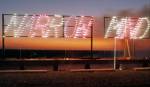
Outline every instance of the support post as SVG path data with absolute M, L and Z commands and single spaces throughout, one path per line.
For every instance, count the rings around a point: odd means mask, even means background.
M 116 36 L 114 39 L 114 70 L 116 70 Z
M 93 59 L 93 24 L 92 22 L 91 29 L 91 59 Z M 93 20 L 92 19 L 92 21 L 93 21 Z
M 5 26 L 4 21 L 4 15 L 6 14 L 2 14 L 2 56 L 4 60 L 5 56 L 5 35 L 4 30 Z

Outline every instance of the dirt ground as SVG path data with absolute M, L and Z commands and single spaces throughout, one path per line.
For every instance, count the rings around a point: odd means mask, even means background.
M 6 72 L 8 73 L 1 72 L 0 75 L 0 87 L 150 87 L 150 71 L 142 71 L 126 70 L 118 71 L 120 70 L 116 71 L 110 71 L 92 72 L 77 72 L 61 71 L 53 72 L 55 71 L 41 72 L 12 72 L 14 73 Z

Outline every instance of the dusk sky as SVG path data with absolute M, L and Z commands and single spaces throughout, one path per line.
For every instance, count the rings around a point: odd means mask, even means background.
M 0 3 L 0 13 L 11 13 L 26 14 L 24 13 L 33 14 L 42 14 L 44 13 L 49 14 L 53 14 L 72 15 L 83 15 L 96 16 L 97 18 L 97 22 L 95 25 L 95 33 L 97 30 L 97 33 L 96 34 L 102 38 L 104 33 L 103 32 L 103 28 L 102 24 L 103 20 L 102 17 L 106 15 L 118 15 L 122 10 L 130 11 L 136 14 L 137 11 L 137 14 L 140 10 L 144 8 L 144 6 L 150 6 L 150 0 L 1 0 Z M 80 41 L 75 40 L 71 40 L 69 41 L 74 41 L 74 46 L 76 47 L 71 47 L 67 45 L 71 43 L 66 42 L 66 45 L 62 46 L 60 46 L 60 49 L 63 49 L 67 47 L 69 49 L 88 49 L 89 46 L 85 46 L 85 44 L 83 44 L 80 46 L 79 44 L 81 44 L 80 42 L 87 43 L 89 44 L 90 42 L 91 41 L 78 40 Z M 43 40 L 38 39 L 36 39 L 33 41 L 29 40 L 25 40 L 19 41 L 22 42 L 22 41 L 27 42 L 23 44 L 25 45 L 23 48 L 29 48 L 38 43 L 39 44 L 43 45 L 44 43 L 48 43 L 44 40 L 42 43 L 41 41 Z M 53 49 L 60 43 L 64 43 L 64 41 L 57 39 L 59 40 L 53 40 L 53 43 L 50 43 L 51 42 L 49 39 L 49 44 L 45 46 L 45 48 L 49 47 Z M 18 40 L 13 38 L 14 39 L 6 40 L 10 43 L 8 44 L 7 42 L 7 44 L 9 48 L 13 48 L 13 46 L 17 48 L 17 46 L 22 45 L 20 46 L 24 46 L 22 44 L 17 42 L 12 45 L 13 41 Z M 104 48 L 100 48 L 105 46 L 107 50 L 108 48 L 113 49 L 112 44 L 106 44 L 98 42 L 96 46 L 101 46 L 97 48 L 102 49 L 106 49 Z M 0 26 L 1 24 L 1 17 L 0 19 Z M 30 46 L 26 45 L 30 43 Z M 16 46 L 13 45 L 18 44 L 20 45 L 18 45 Z M 0 33 L 1 31 L 1 26 L 0 28 Z M 103 40 L 98 40 L 101 41 L 105 41 Z M 53 45 L 57 43 L 57 45 Z M 36 47 L 40 47 L 39 45 Z M 149 9 L 148 12 L 146 13 L 149 13 Z M 39 40 L 38 41 L 38 42 L 35 41 Z M 109 43 L 109 41 L 107 42 Z M 112 41 L 111 43 L 113 43 Z M 52 48 L 53 46 L 54 48 Z M 145 48 L 147 48 L 146 46 Z M 102 45 L 99 45 L 100 44 Z
M 13 12 L 20 13 L 40 13 L 59 14 L 76 15 L 86 15 L 97 16 L 107 14 L 113 12 L 115 15 L 116 13 L 117 12 L 121 10 L 128 9 L 138 10 L 140 9 L 145 5 L 149 5 L 150 3 L 150 1 L 148 0 L 1 0 L 0 3 L 0 12 L 3 13 L 15 13 Z

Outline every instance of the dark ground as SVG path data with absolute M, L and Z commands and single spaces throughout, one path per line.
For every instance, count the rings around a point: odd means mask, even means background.
M 22 72 L 18 72 L 8 73 L 0 72 L 0 87 L 150 87 L 150 71 L 138 71 L 128 70 L 124 70 L 122 71 L 110 71 L 92 72 L 72 72 L 66 71 L 56 72 L 52 71 L 44 72 L 25 72 L 27 73 Z

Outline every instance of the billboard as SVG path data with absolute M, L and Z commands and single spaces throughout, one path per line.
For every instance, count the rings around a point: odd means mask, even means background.
M 107 31 L 105 33 L 105 38 L 111 38 L 109 37 L 115 38 L 113 37 L 120 39 L 128 38 L 129 39 L 142 39 L 149 38 L 150 36 L 150 18 L 148 17 L 119 17 L 113 16 L 109 22 L 107 29 Z
M 93 17 L 91 16 L 70 16 L 56 15 L 58 14 L 52 15 L 43 14 L 39 15 L 30 15 L 26 14 L 22 15 L 18 15 L 15 13 L 8 19 L 9 21 L 6 25 L 4 32 L 6 37 L 8 36 L 17 37 L 39 37 L 46 38 L 50 37 L 57 38 L 90 38 L 91 36 L 91 29 L 93 25 Z

